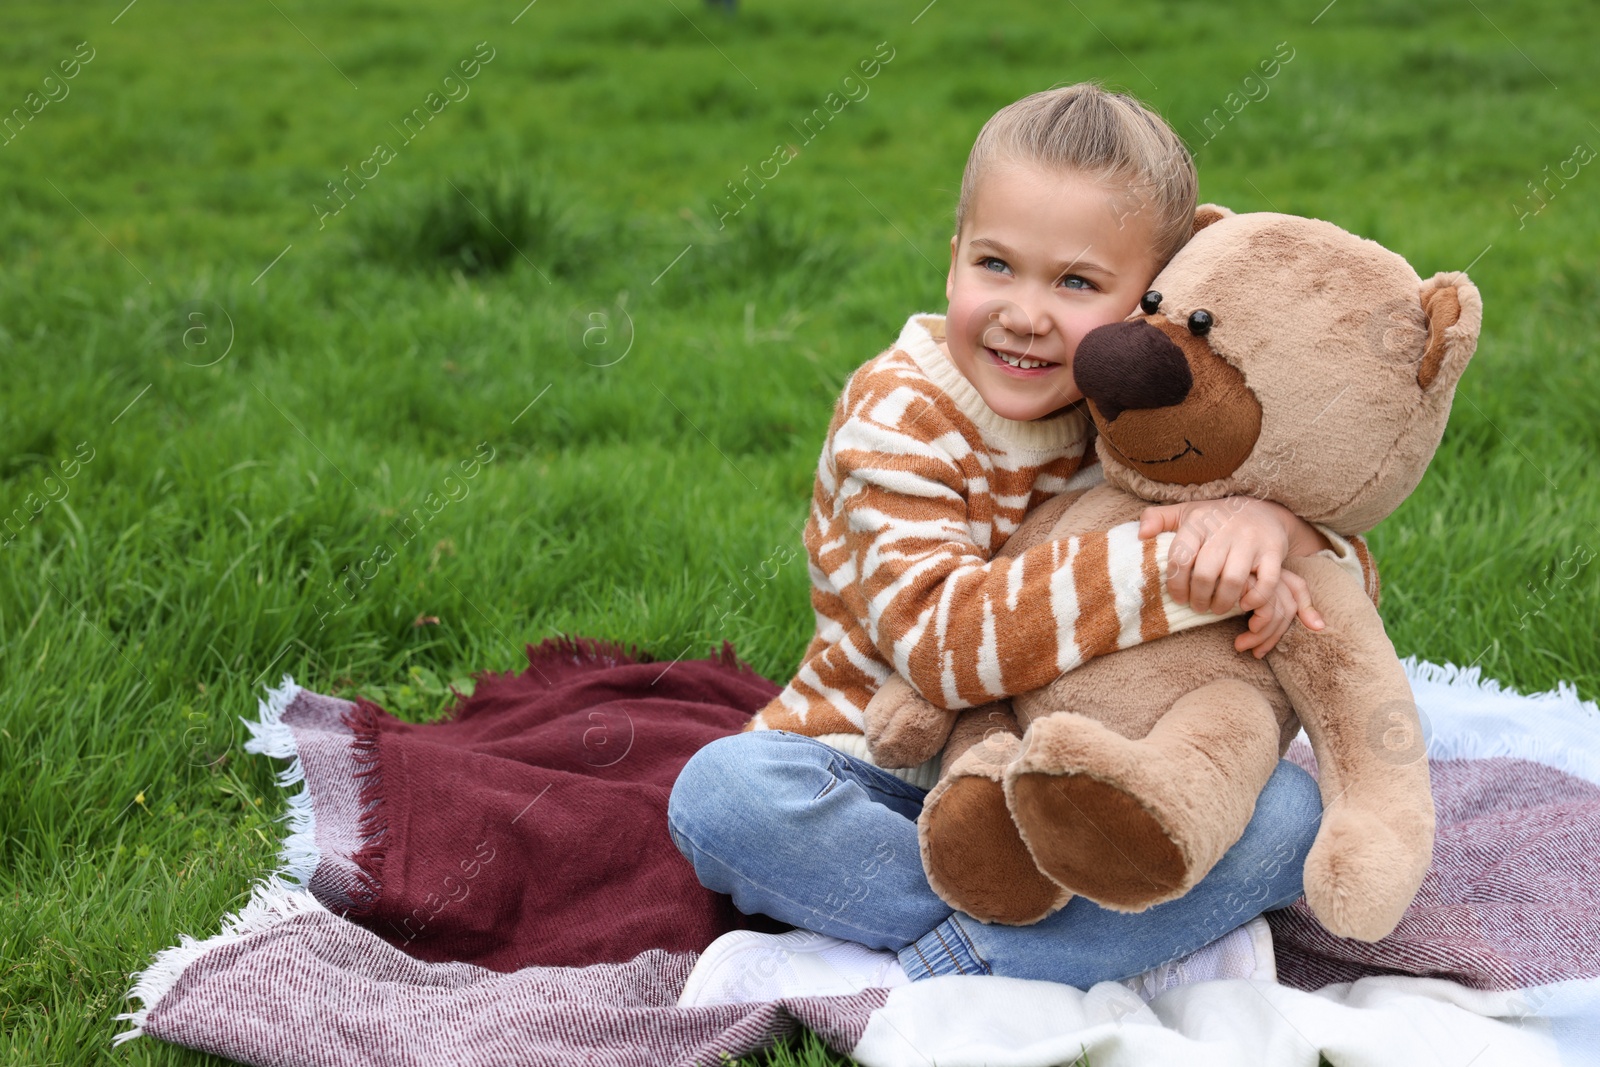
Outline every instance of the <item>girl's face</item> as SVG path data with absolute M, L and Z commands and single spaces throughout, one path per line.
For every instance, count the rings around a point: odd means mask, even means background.
M 1121 212 L 1113 192 L 1077 173 L 1052 171 L 1032 164 L 999 163 L 979 180 L 962 232 L 952 238 L 947 293 L 946 341 L 952 360 L 992 411 L 1006 418 L 1025 421 L 1043 418 L 1083 398 L 1072 377 L 1072 360 L 1079 341 L 1091 328 L 1123 320 L 1132 312 L 1160 268 L 1151 240 L 1152 219 L 1131 200 Z

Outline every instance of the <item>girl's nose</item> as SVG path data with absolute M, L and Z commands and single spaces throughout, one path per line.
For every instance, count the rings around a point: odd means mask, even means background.
M 1000 309 L 997 316 L 998 324 L 1012 337 L 1020 339 L 1046 335 L 1053 331 L 1053 322 L 1048 312 L 1030 303 L 1021 304 L 1009 303 Z
M 1051 310 L 1052 290 L 1047 286 L 1044 291 L 1030 292 L 1022 305 L 1024 311 L 1028 318 L 1028 333 L 1034 336 L 1045 336 L 1054 331 L 1054 323 Z

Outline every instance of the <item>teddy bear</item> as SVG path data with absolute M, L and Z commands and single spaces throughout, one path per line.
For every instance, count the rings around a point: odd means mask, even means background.
M 1144 641 L 1077 666 L 1041 689 L 975 708 L 947 710 L 928 702 L 896 674 L 879 689 L 864 715 L 869 748 L 879 765 L 905 768 L 941 754 L 940 778 L 924 799 L 917 835 L 929 883 L 946 903 L 983 921 L 1026 926 L 1080 894 L 1108 909 L 1134 913 L 1188 892 L 1243 834 L 1260 791 L 1302 726 L 1311 741 L 1325 813 L 1302 872 L 1307 903 L 1321 924 L 1336 935 L 1374 942 L 1391 932 L 1415 896 L 1433 856 L 1434 813 L 1422 727 L 1407 679 L 1369 593 L 1327 553 L 1284 561 L 1306 584 L 1327 626 L 1314 632 L 1296 622 L 1264 659 L 1233 649 L 1248 622 L 1241 615 L 1173 634 L 1147 633 Z M 1457 383 L 1477 345 L 1482 298 L 1464 272 L 1445 272 L 1423 281 L 1402 256 L 1325 221 L 1202 205 L 1192 238 L 1164 268 L 1129 318 L 1085 334 L 1072 369 L 1093 422 L 1104 483 L 1053 498 L 1030 513 L 997 555 L 1008 558 L 1044 541 L 1109 530 L 1156 504 L 1246 495 L 1276 501 L 1303 518 L 1345 536 L 1366 532 L 1394 510 L 1418 484 L 1441 439 Z

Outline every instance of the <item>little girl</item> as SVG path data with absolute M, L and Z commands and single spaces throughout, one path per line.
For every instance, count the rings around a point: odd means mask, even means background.
M 1140 619 L 1161 611 L 1169 633 L 1251 610 L 1250 629 L 1235 646 L 1264 656 L 1295 619 L 1322 628 L 1299 577 L 1278 568 L 1287 556 L 1329 552 L 1362 580 L 1366 550 L 1269 502 L 1240 497 L 1149 509 L 1142 520 L 1108 532 L 1105 554 L 1073 553 L 1065 542 L 1045 542 L 1010 560 L 992 560 L 1029 511 L 1055 495 L 1099 481 L 1091 424 L 1071 372 L 1076 345 L 1091 328 L 1123 320 L 1192 232 L 1197 190 L 1193 161 L 1169 126 L 1133 98 L 1084 84 L 1037 93 L 1000 110 L 982 129 L 966 164 L 951 245 L 947 315 L 912 315 L 893 347 L 856 369 L 837 404 L 822 452 L 805 536 L 817 629 L 793 681 L 739 733 L 708 744 L 685 765 L 669 798 L 669 833 L 706 887 L 800 929 L 780 936 L 737 930 L 709 945 L 684 988 L 683 1005 L 845 993 L 945 974 L 993 974 L 1087 986 L 1125 978 L 1146 997 L 1171 984 L 1214 977 L 1275 977 L 1264 911 L 1289 905 L 1302 893 L 1301 870 L 1320 823 L 1321 801 L 1312 776 L 1283 760 L 1265 787 L 1243 837 L 1187 895 L 1135 915 L 1106 910 L 1080 896 L 1033 926 L 987 924 L 950 908 L 928 886 L 915 823 L 939 759 L 902 771 L 875 766 L 863 734 L 863 708 L 894 672 L 941 708 L 973 707 L 1037 688 L 1081 662 L 1140 640 Z M 1080 604 L 1115 604 L 1118 626 L 1080 627 Z M 1141 538 L 1157 537 L 1158 581 L 1145 582 Z

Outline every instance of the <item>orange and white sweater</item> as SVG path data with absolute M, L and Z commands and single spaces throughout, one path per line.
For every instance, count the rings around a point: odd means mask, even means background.
M 804 533 L 817 629 L 790 684 L 746 724 L 744 730 L 781 729 L 811 736 L 869 762 L 862 712 L 880 685 L 896 671 L 929 701 L 948 710 L 976 706 L 1040 687 L 1093 657 L 1227 616 L 1197 613 L 1170 598 L 1163 580 L 1172 533 L 1140 541 L 1135 522 L 1065 540 L 1044 542 L 1006 561 L 993 558 L 1029 511 L 1055 495 L 1104 480 L 1093 450 L 1094 428 L 1081 406 L 1030 423 L 1007 419 L 989 409 L 947 354 L 943 315 L 911 316 L 893 347 L 855 370 L 836 406 L 818 465 L 810 514 Z M 1318 526 L 1335 547 L 1331 553 L 1375 594 L 1377 579 L 1364 544 Z M 936 784 L 938 756 L 918 767 L 890 772 L 924 789 Z

